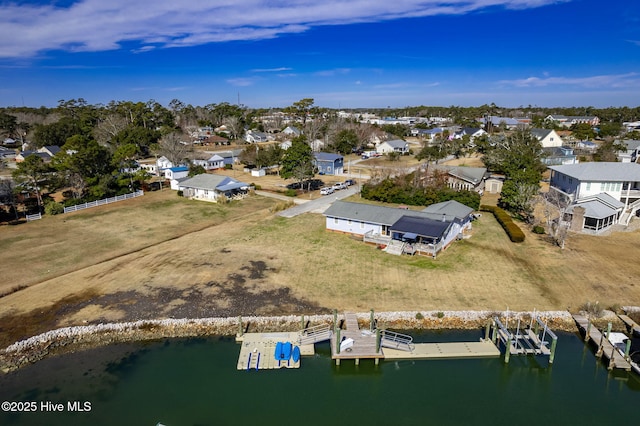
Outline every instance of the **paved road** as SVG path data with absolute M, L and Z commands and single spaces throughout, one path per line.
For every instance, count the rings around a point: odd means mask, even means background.
M 358 190 L 358 186 L 356 185 L 344 190 L 340 190 L 336 191 L 332 194 L 324 196 L 314 200 L 310 200 L 306 202 L 282 211 L 277 214 L 280 216 L 290 218 L 308 212 L 321 213 L 325 211 L 334 201 L 356 194 Z

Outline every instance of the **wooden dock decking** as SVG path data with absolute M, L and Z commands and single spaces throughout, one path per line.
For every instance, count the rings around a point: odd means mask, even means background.
M 633 321 L 629 316 L 625 315 L 618 315 L 618 316 L 625 324 L 631 331 L 633 335 L 640 336 L 640 325 Z
M 379 360 L 385 358 L 382 350 L 378 348 L 378 344 L 376 334 L 366 330 L 360 330 L 357 320 L 356 314 L 348 313 L 344 313 L 346 329 L 338 331 L 330 340 L 332 359 L 336 360 L 336 364 L 339 364 L 341 359 L 354 359 L 357 365 L 360 359 L 374 359 L 377 365 Z M 353 339 L 353 345 L 346 350 L 340 351 L 340 343 L 337 339 Z
M 609 340 L 604 337 L 604 334 L 593 325 L 589 326 L 589 322 L 588 318 L 582 315 L 573 315 L 574 320 L 585 333 L 585 340 L 590 340 L 598 349 L 597 356 L 603 356 L 609 360 L 609 369 L 617 368 L 618 369 L 623 369 L 627 371 L 631 371 L 631 365 L 617 349 L 613 345 Z
M 275 349 L 278 342 L 290 342 L 300 348 L 301 356 L 306 356 L 315 355 L 314 344 L 298 345 L 298 340 L 299 336 L 297 332 L 283 332 L 281 333 L 246 333 L 241 336 L 236 337 L 236 341 L 242 343 L 237 365 L 237 370 L 257 370 L 287 368 L 300 368 L 300 360 L 293 362 L 293 360 L 285 361 L 279 361 L 275 359 Z

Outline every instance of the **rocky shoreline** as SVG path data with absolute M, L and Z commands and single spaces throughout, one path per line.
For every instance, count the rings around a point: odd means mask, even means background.
M 310 326 L 333 322 L 334 315 L 290 316 L 212 318 L 147 320 L 123 323 L 113 323 L 60 328 L 15 343 L 0 351 L 0 370 L 5 373 L 13 371 L 49 356 L 120 343 L 171 338 L 217 336 L 233 336 L 241 332 L 299 331 L 303 324 Z M 533 312 L 461 311 L 433 311 L 417 313 L 413 312 L 375 312 L 376 327 L 396 330 L 483 329 L 491 318 L 497 316 L 504 322 L 508 319 L 511 325 L 519 319 L 527 325 Z M 554 331 L 576 332 L 577 328 L 571 314 L 567 311 L 535 312 Z M 615 329 L 621 329 L 622 323 L 613 312 L 605 311 L 604 315 L 593 321 L 596 326 L 606 326 L 607 322 L 612 322 Z M 369 326 L 371 313 L 357 313 L 361 327 Z M 338 314 L 338 322 L 343 317 Z

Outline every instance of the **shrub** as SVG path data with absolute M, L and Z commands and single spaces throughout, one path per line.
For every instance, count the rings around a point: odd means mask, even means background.
M 419 313 L 416 313 L 415 317 L 417 320 L 421 320 L 425 318 L 424 317 L 422 313 L 418 312 Z
M 224 170 L 230 170 L 234 167 L 230 164 L 225 164 L 224 168 L 226 169 Z
M 55 215 L 64 213 L 64 206 L 61 204 L 54 201 L 50 201 L 46 203 L 45 208 L 45 213 L 48 215 Z
M 292 189 L 286 189 L 284 193 L 286 196 L 293 197 L 297 196 L 297 194 L 296 190 Z
M 178 190 L 177 193 L 177 194 L 179 197 L 183 197 L 183 192 L 182 190 Z
M 500 224 L 503 228 L 509 237 L 512 242 L 523 242 L 525 239 L 525 235 L 521 229 L 513 221 L 510 215 L 504 210 L 496 206 L 481 205 L 479 210 L 493 213 L 496 219 Z
M 537 225 L 533 227 L 532 231 L 536 234 L 545 234 L 545 230 L 543 226 Z
M 583 311 L 592 316 L 599 318 L 603 315 L 603 309 L 600 305 L 598 301 L 597 301 L 593 303 L 591 302 L 586 302 L 579 307 L 580 311 Z

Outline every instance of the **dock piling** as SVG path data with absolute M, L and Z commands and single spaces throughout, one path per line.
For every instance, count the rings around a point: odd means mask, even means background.
M 555 335 L 552 339 L 549 358 L 549 364 L 553 364 L 554 359 L 555 355 L 555 352 L 557 344 L 557 338 Z
M 242 336 L 244 334 L 242 324 L 242 318 L 240 315 L 238 318 L 238 336 Z
M 370 332 L 373 332 L 374 328 L 374 309 L 371 309 L 370 312 Z

